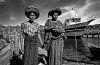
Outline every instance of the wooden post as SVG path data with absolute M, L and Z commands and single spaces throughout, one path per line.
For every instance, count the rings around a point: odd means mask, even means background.
M 75 35 L 75 41 L 76 53 L 77 61 L 78 59 L 78 58 L 77 55 L 78 57 L 77 53 L 78 55 L 77 50 L 77 43 L 76 32 L 74 33 Z

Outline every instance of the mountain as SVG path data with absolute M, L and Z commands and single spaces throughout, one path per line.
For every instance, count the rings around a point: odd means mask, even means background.
M 100 24 L 96 24 L 94 25 L 90 25 L 85 29 L 84 34 L 100 34 Z M 10 31 L 13 31 L 15 28 L 16 30 L 19 34 L 21 30 L 21 26 L 16 25 L 18 26 L 5 26 L 1 24 L 0 25 L 0 35 L 2 35 L 4 30 L 5 31 L 6 31 L 7 34 L 10 28 Z M 40 31 L 43 32 L 45 31 L 43 31 L 44 27 L 43 25 L 40 25 Z

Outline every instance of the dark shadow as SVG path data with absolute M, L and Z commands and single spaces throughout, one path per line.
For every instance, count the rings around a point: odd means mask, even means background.
M 13 56 L 10 60 L 10 65 L 23 65 L 23 63 L 21 59 L 17 56 Z
M 89 48 L 89 49 L 91 53 L 93 56 L 94 57 L 88 57 L 92 60 L 100 60 L 100 48 L 97 48 L 92 46 L 90 47 Z

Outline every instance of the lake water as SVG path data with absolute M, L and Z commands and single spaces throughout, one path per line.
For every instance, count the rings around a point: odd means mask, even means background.
M 69 59 L 80 60 L 86 59 L 88 57 L 86 56 L 91 56 L 91 54 L 89 50 L 88 45 L 94 45 L 100 47 L 100 38 L 83 38 L 79 39 L 76 39 L 78 40 L 72 39 L 70 39 L 64 40 L 64 49 L 63 56 Z

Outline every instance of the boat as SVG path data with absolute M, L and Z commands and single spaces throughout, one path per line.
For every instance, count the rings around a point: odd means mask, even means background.
M 75 32 L 80 31 L 84 31 L 84 30 L 88 25 L 88 24 L 94 20 L 96 19 L 91 19 L 91 20 L 84 22 L 74 24 L 62 27 L 67 31 L 65 32 Z
M 65 20 L 63 28 L 65 29 L 65 34 L 67 37 L 71 37 L 72 38 L 74 36 L 81 36 L 82 35 L 84 30 L 86 29 L 89 24 L 90 23 L 96 19 L 91 19 L 85 22 L 81 22 L 81 18 L 70 18 Z M 74 22 L 74 24 L 68 24 L 68 22 Z
M 71 37 L 72 36 L 73 38 L 73 35 L 75 39 L 75 35 L 77 37 L 80 36 L 78 37 L 82 36 L 83 32 L 89 24 L 90 23 L 96 19 L 91 18 L 93 17 L 87 18 L 90 20 L 86 21 L 86 22 L 81 20 L 81 17 L 77 17 L 76 15 L 78 14 L 75 13 L 75 9 L 73 7 L 71 11 L 70 9 L 71 14 L 73 14 L 73 17 L 66 19 L 65 20 L 63 25 L 65 25 L 63 27 L 65 30 L 66 31 L 65 34 L 67 37 Z

